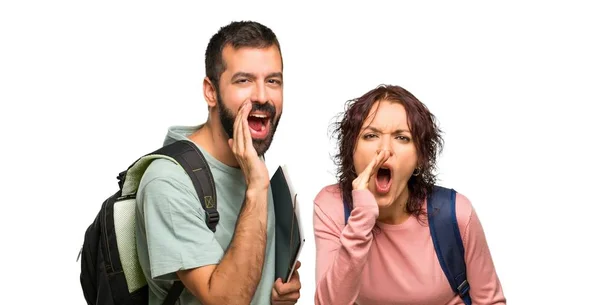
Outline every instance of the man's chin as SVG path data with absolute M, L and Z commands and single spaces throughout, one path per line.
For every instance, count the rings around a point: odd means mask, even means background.
M 268 138 L 259 140 L 253 139 L 253 146 L 259 156 L 263 156 L 269 148 L 270 147 L 271 139 L 269 136 Z

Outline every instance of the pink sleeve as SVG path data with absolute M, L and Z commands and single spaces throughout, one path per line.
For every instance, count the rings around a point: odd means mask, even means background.
M 313 217 L 316 249 L 316 289 L 314 301 L 316 305 L 348 305 L 354 303 L 358 295 L 361 274 L 369 253 L 373 237 L 372 231 L 379 213 L 378 207 L 374 197 L 368 190 L 353 191 L 354 206 L 347 224 L 344 228 L 343 221 L 339 223 L 339 213 L 337 223 L 332 218 L 332 213 L 327 213 L 327 208 L 320 207 L 328 205 L 329 210 L 333 209 L 331 205 L 336 204 L 335 208 L 344 211 L 340 199 L 333 201 L 334 197 L 315 198 L 314 219 Z
M 470 207 L 470 212 L 464 234 L 465 257 L 467 270 L 467 276 L 470 286 L 470 294 L 473 304 L 482 305 L 505 305 L 506 301 L 501 284 L 497 275 L 482 225 L 475 211 L 466 197 L 459 195 L 457 197 L 457 205 L 462 203 L 465 206 Z

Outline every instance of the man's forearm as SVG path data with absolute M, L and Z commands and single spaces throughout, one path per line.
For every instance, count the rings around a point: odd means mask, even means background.
M 254 295 L 261 278 L 266 246 L 267 206 L 267 189 L 259 191 L 247 190 L 245 201 L 242 206 L 232 240 L 223 258 L 214 271 L 209 282 L 210 295 L 220 300 L 220 304 L 249 304 Z

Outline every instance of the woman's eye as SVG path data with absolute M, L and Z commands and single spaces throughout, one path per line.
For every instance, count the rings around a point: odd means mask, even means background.
M 410 138 L 405 136 L 399 135 L 401 136 L 397 136 L 396 138 L 402 141 L 408 142 L 409 140 L 410 142 Z
M 370 139 L 376 137 L 376 135 L 372 134 L 366 134 L 365 136 L 364 134 L 364 139 Z

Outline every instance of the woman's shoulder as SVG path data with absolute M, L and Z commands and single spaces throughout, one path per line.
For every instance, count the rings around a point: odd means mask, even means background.
M 342 201 L 341 190 L 338 184 L 332 184 L 322 187 L 321 190 L 317 194 L 314 199 L 314 203 L 319 206 L 324 205 L 328 205 L 332 202 Z
M 456 197 L 455 201 L 457 217 L 462 218 L 466 217 L 469 218 L 473 210 L 473 206 L 471 200 L 463 193 L 461 193 L 457 191 L 456 193 Z
M 459 229 L 463 238 L 466 232 L 468 224 L 469 224 L 473 215 L 474 211 L 473 205 L 470 199 L 463 193 L 456 191 L 455 206 L 456 215 L 458 226 L 459 224 Z
M 341 190 L 338 184 L 330 184 L 322 187 L 313 200 L 315 207 L 319 209 L 333 219 L 337 219 L 339 218 L 343 220 L 343 210 Z

